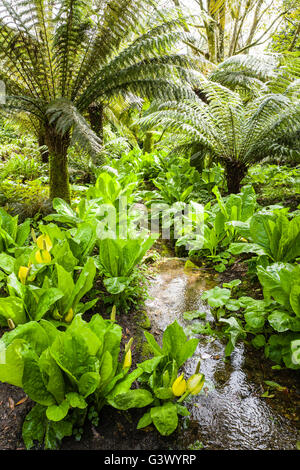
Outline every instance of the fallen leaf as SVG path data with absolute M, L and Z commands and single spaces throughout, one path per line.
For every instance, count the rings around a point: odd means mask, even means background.
M 16 407 L 17 406 L 24 403 L 26 400 L 27 402 L 28 397 L 26 396 L 24 397 L 16 403 Z
M 15 406 L 14 400 L 10 397 L 8 398 L 9 408 L 13 410 Z

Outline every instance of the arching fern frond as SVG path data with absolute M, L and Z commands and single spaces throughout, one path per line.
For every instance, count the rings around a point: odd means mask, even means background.
M 84 118 L 78 111 L 74 105 L 67 99 L 62 98 L 57 100 L 56 100 L 48 106 L 46 111 L 50 124 L 54 124 L 57 130 L 62 136 L 71 131 L 72 131 L 72 143 L 80 145 L 84 150 L 88 150 L 91 155 L 98 155 L 102 149 L 102 144 L 100 139 L 90 127 L 86 120 Z
M 286 94 L 277 94 L 273 93 L 261 94 L 256 100 L 244 103 L 240 94 L 228 89 L 217 83 L 203 80 L 199 81 L 207 102 L 200 100 L 186 101 L 178 105 L 174 102 L 167 102 L 163 104 L 153 104 L 140 121 L 142 128 L 149 129 L 154 127 L 164 132 L 174 133 L 179 147 L 196 151 L 198 158 L 201 151 L 203 158 L 207 155 L 223 163 L 227 170 L 228 176 L 233 170 L 236 171 L 234 178 L 239 182 L 247 169 L 250 165 L 267 157 L 277 149 L 282 154 L 284 148 L 294 149 L 296 144 L 292 140 L 292 136 L 299 139 L 300 129 L 300 101 L 292 99 Z

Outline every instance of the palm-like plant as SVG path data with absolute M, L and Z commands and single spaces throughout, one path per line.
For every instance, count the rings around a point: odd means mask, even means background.
M 113 97 L 130 93 L 157 98 L 168 96 L 176 99 L 193 93 L 188 85 L 189 74 L 186 68 L 190 63 L 188 58 L 178 53 L 170 54 L 170 48 L 182 38 L 184 21 L 177 18 L 162 19 L 144 29 L 140 26 L 144 17 L 151 7 L 151 2 L 143 0 L 15 0 L 0 0 L 0 79 L 5 80 L 7 91 L 6 110 L 29 113 L 43 130 L 50 155 L 50 198 L 59 197 L 69 201 L 70 197 L 67 160 L 67 150 L 72 140 L 77 140 L 92 151 L 99 152 L 101 148 L 101 139 L 92 131 L 85 118 L 89 115 L 93 122 L 93 110 L 97 112 L 95 128 L 101 119 L 101 112 Z M 186 80 L 186 86 L 178 85 L 182 78 Z M 136 34 L 137 24 L 141 32 Z
M 203 78 L 199 87 L 205 97 L 205 102 L 201 99 L 184 101 L 179 104 L 174 102 L 152 105 L 147 114 L 140 122 L 147 128 L 157 126 L 165 130 L 169 130 L 176 136 L 177 150 L 190 152 L 192 161 L 197 165 L 197 160 L 202 161 L 207 157 L 218 161 L 224 165 L 226 171 L 228 191 L 232 193 L 239 192 L 242 179 L 245 175 L 249 166 L 288 146 L 287 142 L 292 142 L 285 137 L 294 135 L 300 129 L 300 101 L 292 99 L 286 95 L 271 93 L 264 94 L 253 100 L 245 102 L 240 94 L 221 85 Z

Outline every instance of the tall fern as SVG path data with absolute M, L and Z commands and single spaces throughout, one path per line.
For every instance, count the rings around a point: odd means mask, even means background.
M 192 69 L 197 66 L 194 60 L 175 51 L 185 33 L 185 19 L 171 16 L 162 19 L 162 15 L 155 14 L 156 10 L 155 3 L 150 0 L 104 0 L 100 2 L 87 0 L 0 0 L 0 79 L 5 81 L 8 95 L 5 110 L 11 113 L 24 112 L 31 116 L 34 123 L 38 122 L 45 133 L 45 142 L 48 147 L 50 156 L 50 197 L 60 197 L 70 200 L 67 163 L 67 150 L 72 140 L 77 140 L 93 152 L 98 152 L 101 147 L 101 138 L 95 134 L 86 121 L 89 109 L 96 104 L 101 111 L 117 96 L 126 97 L 129 93 L 144 97 L 159 99 L 177 99 L 192 97 L 191 83 L 193 79 Z
M 249 166 L 275 153 L 288 151 L 293 144 L 291 136 L 299 134 L 300 124 L 300 100 L 294 97 L 290 97 L 288 93 L 261 92 L 256 99 L 244 100 L 243 95 L 218 83 L 203 78 L 199 81 L 198 87 L 205 99 L 192 100 L 183 100 L 179 105 L 174 101 L 163 103 L 153 103 L 141 121 L 142 126 L 147 129 L 157 127 L 163 131 L 167 130 L 176 136 L 176 149 L 189 153 L 194 164 L 199 166 L 207 156 L 222 163 L 226 170 L 228 190 L 233 193 L 239 192 L 241 182 L 246 173 Z

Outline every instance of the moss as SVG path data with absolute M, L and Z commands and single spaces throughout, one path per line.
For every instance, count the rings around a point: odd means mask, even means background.
M 145 339 L 142 328 L 139 328 L 137 333 L 134 337 L 134 340 L 136 351 L 140 356 L 142 361 L 150 358 L 153 357 L 153 353 L 148 343 Z
M 68 132 L 62 136 L 57 133 L 56 129 L 51 126 L 47 126 L 45 137 L 45 141 L 49 150 L 50 182 L 50 199 L 57 197 L 63 199 L 70 204 L 70 192 L 68 166 L 68 150 L 70 143 L 70 137 Z
M 58 197 L 70 203 L 70 191 L 68 169 L 67 160 L 67 156 L 57 155 L 51 155 L 50 160 L 50 199 Z
M 202 442 L 198 440 L 196 440 L 196 441 L 188 446 L 188 450 L 200 450 L 204 448 L 204 446 Z
M 147 341 L 143 341 L 141 345 L 141 354 L 144 359 L 146 359 L 153 356 L 153 352 L 150 346 Z
M 194 269 L 199 270 L 199 266 L 198 266 L 191 261 L 192 260 L 187 260 L 184 267 L 185 270 L 191 270 L 189 269 L 196 270 Z
M 149 318 L 146 312 L 142 311 L 140 312 L 139 312 L 135 315 L 134 319 L 136 322 L 136 323 L 140 328 L 148 330 L 151 328 L 151 323 Z
M 166 245 L 168 244 L 162 243 L 161 246 L 160 250 L 160 254 L 163 258 L 164 257 L 172 256 L 173 253 L 172 252 L 168 246 Z

